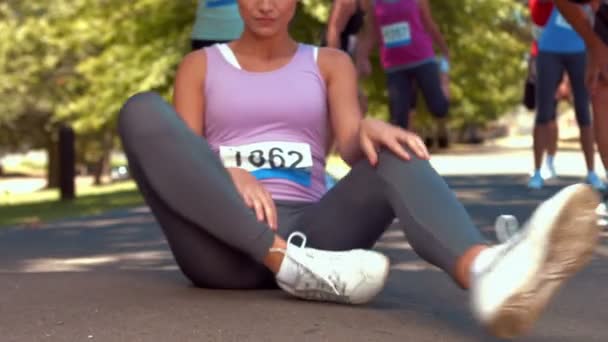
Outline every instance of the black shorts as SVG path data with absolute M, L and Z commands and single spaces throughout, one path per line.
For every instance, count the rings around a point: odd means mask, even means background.
M 525 107 L 530 111 L 535 109 L 536 107 L 536 84 L 528 79 L 527 79 L 524 86 L 524 95 L 522 101 Z
M 536 107 L 536 56 L 531 56 L 528 61 L 528 75 L 527 75 L 524 87 L 524 95 L 522 101 L 525 106 L 528 110 L 534 110 Z
M 538 56 L 537 63 L 536 102 L 537 109 L 536 114 L 536 124 L 546 124 L 556 119 L 556 107 L 557 103 L 555 95 L 558 88 L 563 79 L 564 72 L 568 73 L 570 85 L 574 100 L 574 106 L 577 123 L 582 127 L 587 127 L 591 125 L 591 115 L 589 105 L 589 95 L 585 83 L 586 54 L 584 52 L 580 53 L 553 53 L 540 51 Z

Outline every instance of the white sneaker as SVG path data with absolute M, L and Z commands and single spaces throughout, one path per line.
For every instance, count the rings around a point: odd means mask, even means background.
M 280 270 L 275 277 L 280 288 L 292 295 L 303 299 L 351 304 L 362 304 L 370 301 L 383 289 L 389 273 L 389 258 L 378 252 L 359 249 L 341 252 L 323 251 L 305 247 L 306 238 L 302 233 L 294 232 L 289 237 L 287 241 L 287 250 L 277 250 L 285 254 Z M 297 236 L 304 240 L 299 247 L 291 243 L 292 238 Z
M 595 190 L 602 191 L 606 190 L 606 186 L 604 183 L 595 172 L 591 171 L 592 172 L 589 172 L 586 178 L 586 183 L 591 185 Z
M 482 252 L 474 262 L 471 280 L 471 302 L 474 315 L 491 333 L 502 338 L 515 337 L 529 330 L 563 282 L 586 264 L 591 258 L 599 237 L 598 216 L 595 211 L 600 202 L 598 194 L 589 186 L 582 184 L 575 184 L 564 189 L 539 206 L 522 230 L 507 242 L 490 248 Z

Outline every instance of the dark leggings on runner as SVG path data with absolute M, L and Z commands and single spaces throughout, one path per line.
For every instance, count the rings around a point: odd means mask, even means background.
M 585 83 L 586 53 L 581 53 L 571 54 L 539 52 L 537 60 L 537 71 L 536 94 L 537 107 L 536 124 L 543 125 L 555 120 L 556 118 L 556 107 L 557 103 L 555 96 L 565 70 L 568 75 L 573 95 L 577 122 L 582 128 L 591 125 L 591 117 L 589 103 L 589 97 Z
M 257 288 L 274 286 L 273 275 L 261 264 L 274 240 L 274 234 L 265 223 L 257 221 L 254 212 L 246 206 L 221 162 L 203 137 L 196 135 L 179 117 L 172 107 L 155 93 L 142 93 L 130 98 L 120 111 L 118 126 L 132 173 L 146 201 L 163 230 L 176 261 L 184 274 L 197 286 L 213 288 Z M 391 153 L 382 151 L 376 169 L 363 159 L 317 203 L 278 202 L 279 235 L 285 239 L 292 231 L 302 231 L 307 237 L 307 246 L 328 250 L 346 250 L 358 248 L 371 248 L 396 216 L 400 219 L 410 244 L 418 255 L 453 276 L 457 259 L 473 246 L 486 243 L 455 195 L 427 161 L 414 158 L 410 161 L 403 161 Z
M 389 98 L 389 110 L 392 123 L 401 127 L 408 127 L 409 123 L 409 113 L 412 107 L 412 103 L 415 99 L 414 83 L 419 88 L 423 95 L 427 106 L 432 115 L 437 118 L 443 118 L 447 116 L 449 107 L 449 103 L 441 87 L 441 83 L 438 64 L 433 60 L 414 67 L 400 70 L 396 70 L 387 72 L 387 82 Z

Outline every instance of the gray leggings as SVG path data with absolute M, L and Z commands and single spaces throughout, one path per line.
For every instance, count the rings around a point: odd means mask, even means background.
M 589 103 L 589 97 L 585 83 L 586 53 L 567 54 L 540 52 L 537 59 L 537 74 L 536 91 L 537 107 L 536 124 L 543 125 L 555 120 L 556 116 L 556 104 L 555 95 L 565 69 L 566 73 L 567 72 L 574 98 L 575 110 L 577 122 L 580 126 L 585 127 L 591 125 L 591 117 Z
M 408 127 L 409 123 L 409 113 L 412 108 L 412 104 L 416 101 L 417 94 L 414 87 L 414 82 L 423 94 L 427 106 L 432 115 L 437 118 L 443 118 L 447 116 L 449 108 L 449 102 L 444 93 L 441 87 L 441 80 L 438 66 L 435 61 L 430 61 L 414 67 L 387 72 L 387 83 L 389 99 L 389 110 L 392 123 L 401 127 Z
M 155 93 L 142 93 L 130 98 L 121 110 L 118 123 L 119 131 L 132 173 L 146 201 L 163 230 L 177 263 L 183 272 L 196 286 L 214 288 L 258 288 L 275 286 L 273 276 L 261 263 L 273 242 L 274 234 L 264 222 L 258 222 L 252 210 L 246 206 L 220 161 L 203 138 L 194 134 L 178 116 L 171 106 Z M 361 161 L 317 203 L 278 202 L 279 235 L 284 238 L 297 229 L 307 235 L 308 246 L 329 250 L 345 250 L 357 248 L 371 248 L 396 216 L 401 220 L 410 243 L 418 255 L 453 276 L 457 258 L 471 247 L 485 242 L 460 203 L 444 181 L 426 161 L 415 159 L 407 163 L 387 152 L 381 152 L 378 166 L 374 169 L 365 161 Z

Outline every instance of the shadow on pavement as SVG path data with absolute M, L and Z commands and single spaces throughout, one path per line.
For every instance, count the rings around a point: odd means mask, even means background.
M 192 288 L 177 268 L 159 228 L 146 208 L 118 211 L 91 218 L 47 224 L 38 229 L 17 228 L 0 230 L 0 279 L 10 280 L 12 276 L 25 290 L 27 281 L 45 282 L 48 287 L 82 283 L 91 288 L 91 299 L 103 309 L 104 298 L 97 294 L 127 283 L 121 292 L 126 297 L 118 301 L 123 305 L 148 298 L 150 302 L 129 306 L 129 310 L 155 309 L 154 301 L 161 296 L 165 306 L 189 305 L 204 311 L 207 321 L 220 326 L 227 326 L 222 309 L 214 316 L 205 307 L 211 304 L 246 310 L 240 317 L 254 316 L 256 305 L 276 307 L 277 320 L 293 327 L 297 340 L 326 340 L 322 336 L 339 336 L 348 330 L 349 340 L 418 341 L 434 341 L 434 336 L 440 340 L 461 341 L 498 341 L 487 336 L 479 329 L 468 308 L 468 297 L 444 273 L 420 260 L 405 241 L 403 232 L 394 227 L 388 230 L 376 247 L 391 257 L 392 271 L 386 290 L 371 304 L 363 307 L 348 307 L 328 304 L 310 303 L 289 299 L 279 291 L 218 291 Z M 579 275 L 560 292 L 557 305 L 552 305 L 535 330 L 525 341 L 591 341 L 590 336 L 598 336 L 598 341 L 608 339 L 608 333 L 599 333 L 595 329 L 604 331 L 608 291 L 598 292 L 597 281 L 608 280 L 608 268 L 602 266 L 608 257 L 608 233 L 604 233 L 602 243 L 591 266 Z M 525 188 L 526 176 L 465 176 L 445 178 L 488 239 L 493 239 L 493 223 L 497 215 L 508 213 L 517 216 L 521 223 L 525 221 L 539 203 L 563 187 L 578 180 L 573 178 L 564 178 L 550 183 L 541 191 L 530 191 Z M 106 310 L 120 310 L 121 306 L 108 301 Z M 113 283 L 105 283 L 109 274 L 116 276 Z M 295 324 L 289 319 L 305 320 Z M 78 275 L 88 274 L 86 281 Z M 597 303 L 605 303 L 600 308 L 599 314 Z M 22 308 L 26 317 L 30 311 Z M 261 334 L 269 333 L 268 326 Z M 190 311 L 179 311 L 184 316 Z

